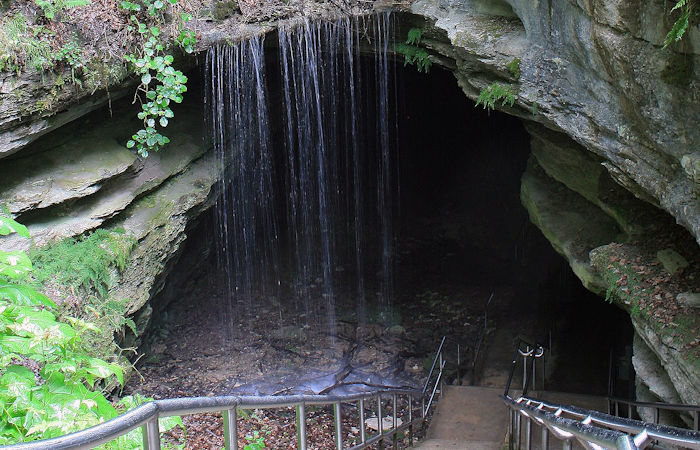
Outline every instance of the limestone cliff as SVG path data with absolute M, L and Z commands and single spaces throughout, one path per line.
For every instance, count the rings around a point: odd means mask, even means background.
M 661 43 L 670 25 L 661 0 L 491 0 L 417 0 L 398 19 L 400 34 L 415 26 L 423 30 L 421 45 L 429 50 L 432 61 L 453 71 L 467 97 L 474 99 L 493 82 L 509 88 L 515 95 L 514 106 L 496 106 L 525 120 L 532 139 L 533 158 L 522 182 L 522 200 L 536 223 L 588 288 L 617 302 L 629 311 L 638 334 L 655 356 L 637 351 L 637 361 L 652 360 L 669 375 L 652 378 L 649 371 L 637 370 L 651 392 L 673 392 L 664 399 L 700 403 L 699 369 L 694 361 L 698 343 L 674 336 L 695 328 L 698 310 L 680 301 L 697 291 L 698 247 L 700 240 L 700 126 L 700 28 L 693 26 L 681 44 L 664 50 Z M 201 132 L 182 127 L 172 138 L 173 144 L 164 152 L 142 160 L 124 148 L 124 138 L 139 125 L 127 118 L 102 123 L 84 121 L 81 117 L 107 103 L 107 93 L 72 88 L 34 74 L 4 75 L 0 88 L 0 199 L 28 224 L 37 245 L 103 227 L 123 227 L 139 241 L 131 261 L 114 288 L 114 295 L 130 297 L 127 314 L 147 311 L 147 301 L 159 288 L 158 280 L 183 239 L 189 220 L 210 203 L 218 171 L 200 138 Z M 200 31 L 201 50 L 210 43 L 270 31 L 277 23 L 248 24 L 236 17 L 203 22 Z M 641 296 L 625 285 L 632 275 L 627 273 L 638 256 L 655 269 L 635 269 Z M 677 252 L 687 263 L 682 270 L 660 269 L 666 250 Z M 118 88 L 129 83 L 123 72 L 111 81 L 113 99 L 129 91 Z M 690 246 L 667 219 L 671 218 L 684 227 L 695 240 Z M 320 16 L 344 13 L 329 5 Z M 305 15 L 304 8 L 281 14 L 285 17 Z M 47 139 L 40 136 L 59 127 L 64 128 Z M 655 245 L 641 246 L 634 241 L 649 241 Z M 653 314 L 658 311 L 667 322 L 662 322 Z M 16 240 L 12 245 L 20 249 L 25 244 Z

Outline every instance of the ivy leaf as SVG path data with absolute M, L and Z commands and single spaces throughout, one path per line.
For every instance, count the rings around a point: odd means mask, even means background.
M 147 73 L 143 75 L 142 74 L 141 81 L 143 84 L 148 85 L 150 82 L 152 78 L 150 74 L 151 73 Z
M 167 127 L 168 123 L 168 119 L 164 116 L 160 118 L 159 122 L 162 127 Z

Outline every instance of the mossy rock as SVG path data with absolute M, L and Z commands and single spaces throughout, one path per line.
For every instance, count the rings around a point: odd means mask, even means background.
M 660 75 L 661 80 L 667 84 L 680 87 L 687 86 L 691 81 L 693 77 L 693 58 L 685 54 L 681 53 L 672 52 L 668 60 L 668 63 L 662 71 Z
M 656 255 L 658 260 L 660 261 L 666 271 L 673 275 L 689 266 L 689 264 L 687 260 L 673 249 L 668 248 L 668 249 L 659 250 Z
M 211 11 L 212 17 L 216 20 L 222 21 L 232 16 L 237 12 L 239 12 L 239 7 L 237 2 L 233 0 L 227 1 L 214 1 L 212 5 Z

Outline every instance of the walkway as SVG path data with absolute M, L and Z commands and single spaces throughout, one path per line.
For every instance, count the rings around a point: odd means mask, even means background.
M 418 449 L 426 450 L 441 449 L 500 450 L 504 447 L 506 433 L 508 425 L 508 409 L 498 396 L 503 393 L 501 388 L 492 388 L 465 386 L 446 386 L 444 396 L 439 400 L 425 440 L 418 445 Z
M 465 386 L 446 386 L 444 396 L 438 401 L 436 411 L 431 421 L 426 440 L 418 444 L 415 448 L 423 450 L 449 449 L 470 450 L 500 450 L 505 447 L 508 424 L 508 410 L 499 397 L 504 391 L 500 388 Z M 605 412 L 606 398 L 592 396 L 552 392 L 531 393 L 534 397 L 562 404 L 567 404 Z M 533 437 L 533 448 L 539 448 L 539 434 Z M 551 448 L 559 448 L 560 444 L 553 442 Z

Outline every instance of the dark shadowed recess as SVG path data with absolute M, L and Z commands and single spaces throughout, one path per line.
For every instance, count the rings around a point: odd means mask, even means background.
M 434 66 L 427 75 L 398 61 L 395 74 L 396 125 L 391 137 L 397 148 L 394 165 L 399 181 L 399 197 L 395 210 L 395 293 L 393 308 L 413 348 L 413 355 L 429 356 L 443 332 L 467 338 L 468 344 L 483 342 L 469 383 L 500 384 L 502 377 L 489 378 L 489 366 L 506 369 L 515 339 L 518 334 L 533 340 L 552 341 L 557 361 L 550 374 L 549 389 L 603 394 L 607 393 L 609 356 L 612 348 L 616 356 L 628 354 L 633 330 L 626 314 L 584 289 L 563 258 L 557 254 L 535 226 L 531 224 L 520 202 L 520 179 L 529 156 L 529 138 L 520 119 L 502 113 L 483 110 L 465 97 L 451 73 Z M 171 324 L 186 323 L 193 317 L 179 312 L 182 305 L 196 303 L 202 328 L 221 328 L 221 286 L 217 285 L 215 214 L 212 208 L 200 216 L 189 229 L 179 257 L 165 280 L 164 289 L 151 301 L 154 308 L 152 330 L 160 329 L 165 316 Z M 281 93 L 276 66 L 278 57 L 273 50 L 268 51 L 268 84 L 271 119 L 276 125 L 272 141 L 279 164 L 284 158 L 280 132 Z M 429 325 L 415 320 L 454 306 L 469 312 L 459 319 Z M 189 96 L 201 98 L 201 75 L 192 71 Z M 361 91 L 369 106 L 376 89 L 364 84 Z M 187 364 L 186 353 L 178 356 Z M 491 292 L 494 299 L 486 305 Z

